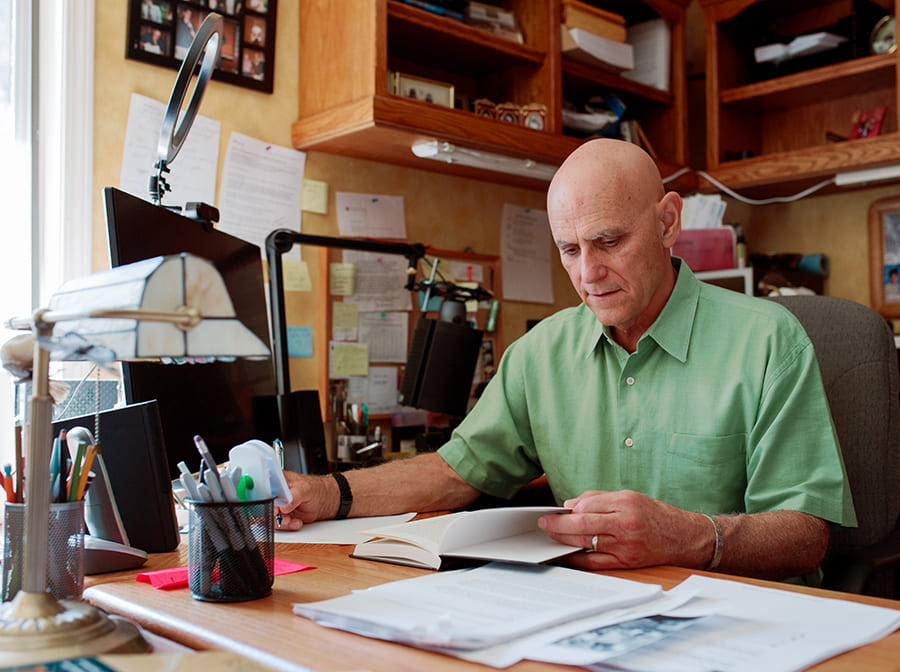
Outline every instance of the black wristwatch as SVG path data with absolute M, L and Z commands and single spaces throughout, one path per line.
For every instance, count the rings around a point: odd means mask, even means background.
M 331 473 L 331 475 L 337 483 L 340 493 L 340 506 L 335 518 L 336 520 L 345 519 L 349 514 L 352 504 L 353 498 L 351 489 L 347 480 L 343 474 L 339 472 Z

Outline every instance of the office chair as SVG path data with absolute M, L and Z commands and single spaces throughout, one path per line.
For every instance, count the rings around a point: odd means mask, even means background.
M 866 306 L 836 297 L 799 295 L 769 298 L 783 305 L 798 318 L 813 344 L 843 455 L 859 524 L 858 528 L 832 527 L 830 546 L 823 565 L 823 587 L 841 591 L 896 598 L 900 595 L 900 522 L 900 420 L 898 355 L 891 329 L 880 315 Z

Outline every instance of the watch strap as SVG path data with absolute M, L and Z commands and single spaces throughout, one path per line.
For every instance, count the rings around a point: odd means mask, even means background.
M 340 504 L 339 509 L 335 518 L 337 520 L 345 519 L 348 515 L 352 506 L 353 496 L 348 482 L 345 476 L 339 472 L 335 472 L 331 474 L 338 486 L 340 493 Z

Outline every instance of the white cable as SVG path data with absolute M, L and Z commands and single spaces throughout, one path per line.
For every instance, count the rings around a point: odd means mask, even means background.
M 712 177 L 707 172 L 697 169 L 696 173 L 710 182 L 720 190 L 726 194 L 742 202 L 752 205 L 763 205 L 777 203 L 787 203 L 795 201 L 805 197 L 817 191 L 822 188 L 835 183 L 835 179 L 832 177 L 791 196 L 780 197 L 776 197 L 765 199 L 751 199 L 740 195 Z
M 687 173 L 692 171 L 692 169 L 688 167 L 685 167 L 666 177 L 661 180 L 664 185 L 670 182 Z

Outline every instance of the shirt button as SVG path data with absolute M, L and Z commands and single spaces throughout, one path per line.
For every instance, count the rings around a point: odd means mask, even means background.
M 635 444 L 634 443 L 633 439 L 629 437 L 630 438 L 626 438 L 624 442 L 627 447 L 631 447 Z
M 629 386 L 634 384 L 635 380 L 633 377 L 628 377 L 626 380 L 627 385 L 629 385 Z

